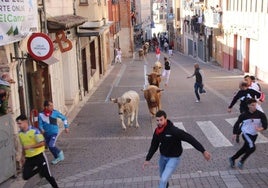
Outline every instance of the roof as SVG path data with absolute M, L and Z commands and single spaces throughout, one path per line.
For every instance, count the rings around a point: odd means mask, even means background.
M 78 27 L 77 30 L 77 34 L 79 37 L 83 37 L 98 36 L 102 34 L 105 30 L 109 29 L 112 24 L 114 24 L 114 22 L 108 21 L 104 26 L 96 28 L 92 28 L 84 27 L 83 25 Z
M 87 18 L 75 15 L 60 15 L 62 16 L 58 16 L 47 18 L 47 25 L 49 32 L 56 32 L 60 30 L 64 30 L 72 28 L 82 24 L 86 22 L 87 20 Z

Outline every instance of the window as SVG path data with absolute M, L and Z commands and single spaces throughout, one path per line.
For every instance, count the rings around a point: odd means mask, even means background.
M 88 0 L 79 0 L 79 5 L 88 5 Z

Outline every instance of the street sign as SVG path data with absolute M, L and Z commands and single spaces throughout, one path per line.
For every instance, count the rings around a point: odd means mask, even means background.
M 33 33 L 30 37 L 27 44 L 27 48 L 30 55 L 37 60 L 41 61 L 44 60 L 48 59 L 52 54 L 54 50 L 53 47 L 53 43 L 51 39 L 46 34 L 42 33 Z

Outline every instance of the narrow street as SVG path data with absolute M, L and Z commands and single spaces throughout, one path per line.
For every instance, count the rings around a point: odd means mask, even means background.
M 87 102 L 75 110 L 74 114 L 70 114 L 71 130 L 69 134 L 62 133 L 58 141 L 59 146 L 64 150 L 65 160 L 57 165 L 50 168 L 61 187 L 110 188 L 152 188 L 157 187 L 159 178 L 158 173 L 158 151 L 151 161 L 154 165 L 142 171 L 142 165 L 149 147 L 153 131 L 149 112 L 141 89 L 146 85 L 146 73 L 150 73 L 153 65 L 156 60 L 155 54 L 151 51 L 142 62 L 137 58 L 133 59 L 123 59 L 123 64 L 115 64 L 108 74 L 90 96 Z M 232 141 L 232 127 L 239 113 L 238 104 L 233 108 L 232 113 L 227 113 L 227 108 L 234 94 L 238 89 L 238 84 L 245 76 L 238 71 L 227 71 L 216 65 L 200 63 L 201 68 L 205 74 L 205 84 L 206 94 L 201 94 L 201 103 L 195 103 L 194 86 L 194 78 L 185 78 L 193 73 L 195 60 L 177 53 L 171 57 L 171 73 L 169 85 L 165 88 L 163 78 L 160 87 L 164 89 L 162 96 L 162 108 L 167 112 L 168 118 L 177 126 L 187 131 L 197 138 L 212 155 L 212 160 L 208 162 L 204 160 L 202 154 L 194 149 L 191 145 L 183 143 L 184 150 L 179 168 L 175 172 L 170 182 L 170 188 L 219 187 L 224 188 L 257 187 L 268 187 L 267 177 L 268 173 L 268 134 L 265 130 L 258 138 L 256 151 L 246 162 L 244 170 L 231 169 L 227 159 L 239 149 L 243 142 L 239 144 Z M 127 90 L 136 90 L 140 95 L 139 128 L 129 127 L 124 131 L 121 127 L 117 105 L 109 101 L 110 97 L 119 97 Z M 43 178 L 35 187 L 49 187 Z M 260 83 L 266 94 L 268 93 L 268 84 Z M 262 106 L 265 112 L 268 112 L 267 100 Z M 47 152 L 48 158 L 52 159 L 51 153 Z M 163 63 L 163 54 L 161 54 L 161 62 Z

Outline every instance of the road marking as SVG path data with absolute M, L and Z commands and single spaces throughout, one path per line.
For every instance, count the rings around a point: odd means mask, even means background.
M 184 127 L 182 122 L 174 122 L 174 126 L 175 126 L 185 131 L 186 132 L 187 132 L 185 128 L 186 127 Z M 182 144 L 183 149 L 190 149 L 194 147 L 192 145 L 188 143 L 183 141 Z
M 215 147 L 219 147 L 232 146 L 232 144 L 221 132 L 211 121 L 197 121 L 197 123 L 200 128 L 204 134 L 208 139 L 213 146 Z
M 112 84 L 110 89 L 106 97 L 105 103 L 106 101 L 107 103 L 110 99 L 111 94 L 113 90 L 114 86 L 118 86 L 119 83 L 122 77 L 122 76 L 126 69 L 126 65 L 124 64 L 123 64 L 119 72 L 120 73 L 118 73 L 116 78 Z
M 268 138 L 264 136 L 264 135 L 259 132 L 258 131 L 258 136 L 256 142 L 254 143 L 267 143 L 268 142 Z M 233 127 L 238 118 L 227 118 L 229 119 L 224 119 Z

